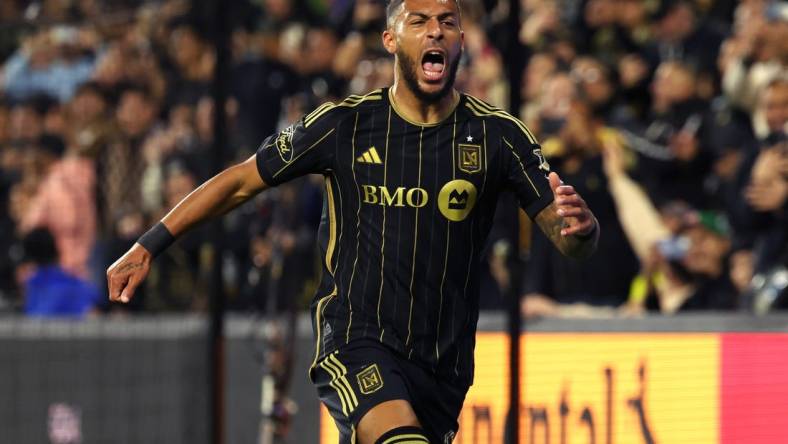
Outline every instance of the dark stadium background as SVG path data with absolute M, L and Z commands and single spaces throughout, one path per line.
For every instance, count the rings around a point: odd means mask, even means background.
M 156 260 L 150 276 L 130 305 L 108 303 L 104 270 L 185 194 L 222 168 L 249 157 L 263 139 L 323 103 L 391 84 L 394 64 L 380 44 L 384 5 L 380 0 L 42 0 L 0 1 L 0 443 L 311 442 L 318 440 L 320 410 L 305 371 L 313 345 L 306 311 L 320 273 L 314 237 L 322 212 L 322 177 L 306 177 L 265 192 L 226 217 L 187 234 Z M 587 199 L 603 227 L 599 251 L 589 262 L 564 260 L 515 208 L 513 196 L 502 196 L 483 266 L 482 315 L 477 383 L 467 401 L 456 442 L 514 442 L 515 425 L 521 442 L 649 442 L 778 443 L 788 439 L 775 415 L 788 407 L 787 319 L 781 311 L 788 305 L 788 3 L 762 0 L 462 0 L 465 47 L 457 87 L 521 118 L 539 139 L 548 162 Z M 520 410 L 508 409 L 511 397 L 520 397 Z M 525 330 L 520 346 L 508 340 Z M 521 368 L 513 386 L 510 369 Z

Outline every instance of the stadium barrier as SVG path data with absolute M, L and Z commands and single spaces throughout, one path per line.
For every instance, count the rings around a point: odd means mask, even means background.
M 781 418 L 788 409 L 788 316 L 754 318 L 729 315 L 701 315 L 684 317 L 610 320 L 544 320 L 528 323 L 522 346 L 523 372 L 520 443 L 762 443 L 788 442 L 788 429 Z M 34 320 L 15 317 L 0 317 L 0 443 L 207 443 L 207 318 L 187 317 L 106 318 L 79 322 Z M 507 399 L 507 343 L 502 315 L 482 315 L 477 343 L 476 381 L 468 395 L 455 444 L 502 443 Z M 257 443 L 260 422 L 261 322 L 257 318 L 230 316 L 227 323 L 226 430 L 228 443 Z M 333 425 L 318 403 L 305 374 L 314 350 L 308 318 L 302 315 L 298 323 L 291 396 L 298 406 L 286 443 L 335 443 Z

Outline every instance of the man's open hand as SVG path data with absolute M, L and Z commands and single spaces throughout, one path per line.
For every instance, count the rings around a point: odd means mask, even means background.
M 564 228 L 561 229 L 561 235 L 565 236 L 572 235 L 588 235 L 594 230 L 596 223 L 593 215 L 586 203 L 574 189 L 571 185 L 564 185 L 557 173 L 551 172 L 549 176 L 549 183 L 554 195 L 558 215 L 562 217 L 564 221 Z

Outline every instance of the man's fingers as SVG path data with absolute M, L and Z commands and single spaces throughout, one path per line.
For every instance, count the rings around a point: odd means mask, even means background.
M 584 221 L 584 222 L 561 229 L 561 234 L 565 236 L 574 235 L 580 233 L 587 233 L 592 227 L 594 221 L 588 220 Z
M 557 188 L 554 191 L 555 195 L 568 196 L 577 194 L 573 186 L 569 185 L 562 185 Z
M 566 196 L 556 196 L 555 202 L 559 207 L 570 206 L 585 206 L 585 201 L 577 194 L 574 194 Z
M 121 293 L 120 298 L 120 302 L 125 303 L 129 302 L 133 296 L 136 289 L 139 284 L 139 280 L 132 275 L 129 279 L 127 284 Z
M 556 196 L 569 196 L 577 194 L 574 188 L 570 185 L 565 185 L 557 173 L 551 172 L 548 177 L 551 189 Z
M 584 220 L 588 215 L 587 209 L 580 207 L 570 207 L 568 208 L 560 208 L 556 211 L 559 215 L 565 218 L 569 217 L 573 217 Z
M 128 277 L 120 277 L 115 275 L 108 278 L 109 288 L 109 299 L 112 301 L 116 301 L 120 300 L 121 294 L 123 289 L 127 283 Z
M 550 186 L 554 193 L 556 193 L 558 188 L 562 185 L 563 182 L 561 180 L 558 174 L 554 172 L 551 172 L 548 176 L 548 178 Z

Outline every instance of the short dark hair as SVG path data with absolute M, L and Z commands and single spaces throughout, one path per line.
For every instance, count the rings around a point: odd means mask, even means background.
M 43 152 L 48 153 L 57 157 L 61 157 L 65 151 L 66 147 L 64 142 L 62 138 L 56 135 L 48 133 L 44 133 L 39 137 L 38 142 L 38 148 Z
M 143 100 L 147 102 L 153 103 L 156 101 L 152 91 L 146 84 L 135 82 L 131 82 L 125 84 L 121 86 L 120 90 L 119 98 L 128 93 L 138 94 L 142 96 Z
M 398 9 L 404 2 L 404 0 L 390 0 L 386 6 L 386 22 L 387 26 L 390 26 Z
M 94 81 L 88 81 L 83 83 L 76 88 L 74 95 L 75 96 L 86 93 L 90 94 L 94 94 L 100 97 L 102 100 L 107 101 L 106 93 L 103 87 L 98 82 Z
M 659 21 L 680 7 L 688 7 L 693 14 L 697 15 L 697 8 L 693 2 L 688 0 L 661 0 L 651 16 L 651 20 Z
M 386 25 L 389 26 L 391 25 L 399 8 L 404 2 L 404 0 L 389 0 L 386 6 Z M 457 5 L 459 11 L 461 9 L 460 4 L 460 0 L 453 0 Z
M 22 240 L 22 245 L 24 253 L 24 259 L 32 262 L 38 265 L 48 265 L 57 263 L 58 259 L 58 252 L 54 238 L 49 229 L 43 227 L 39 227 L 29 232 Z

